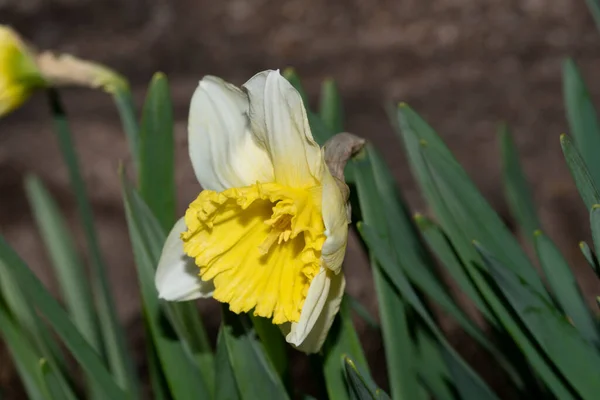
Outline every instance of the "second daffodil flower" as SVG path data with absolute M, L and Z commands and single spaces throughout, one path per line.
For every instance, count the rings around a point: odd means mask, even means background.
M 204 189 L 190 205 L 185 214 L 175 225 L 165 242 L 155 281 L 161 299 L 181 301 L 208 296 L 227 304 L 234 313 L 249 312 L 271 319 L 273 323 L 279 325 L 288 342 L 307 353 L 319 351 L 338 311 L 345 285 L 341 267 L 346 248 L 349 220 L 344 185 L 334 178 L 325 162 L 324 150 L 314 141 L 300 95 L 278 71 L 266 71 L 253 76 L 241 89 L 209 75 L 201 81 L 192 99 L 189 118 L 189 153 L 197 178 Z

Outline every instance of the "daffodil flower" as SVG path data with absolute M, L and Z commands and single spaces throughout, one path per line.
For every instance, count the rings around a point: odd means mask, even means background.
M 325 162 L 323 149 L 314 141 L 300 94 L 276 71 L 264 71 L 252 77 L 241 89 L 212 76 L 203 78 L 192 99 L 189 118 L 189 154 L 198 180 L 204 189 L 190 205 L 185 214 L 174 226 L 165 243 L 157 270 L 155 281 L 160 297 L 172 301 L 183 301 L 209 296 L 228 305 L 234 313 L 248 312 L 271 319 L 273 323 L 279 325 L 288 342 L 307 353 L 319 351 L 339 308 L 345 285 L 341 267 L 346 249 L 349 217 L 344 190 L 345 184 L 334 178 Z
M 45 81 L 40 72 L 36 64 L 35 59 L 27 47 L 17 34 L 10 28 L 0 24 L 0 117 L 12 111 L 28 99 L 32 92 L 36 89 L 45 85 Z

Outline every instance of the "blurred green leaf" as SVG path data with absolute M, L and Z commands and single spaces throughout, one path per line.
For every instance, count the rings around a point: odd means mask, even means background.
M 582 338 L 574 327 L 554 306 L 541 296 L 513 272 L 502 265 L 499 260 L 484 248 L 479 242 L 475 242 L 475 247 L 481 255 L 487 268 L 515 311 L 534 337 L 539 345 L 558 369 L 583 399 L 595 399 L 600 391 L 600 355 L 597 349 Z M 554 393 L 558 398 L 563 399 L 573 397 L 562 391 Z
M 63 400 L 66 398 L 61 386 L 62 384 L 60 380 L 56 375 L 51 366 L 46 359 L 39 359 L 38 366 L 42 377 L 43 383 L 44 388 L 47 394 L 47 398 L 51 400 Z M 76 397 L 68 397 L 74 400 Z
M 596 256 L 585 241 L 581 241 L 579 244 L 580 249 L 586 260 L 595 273 L 598 278 L 600 278 L 600 265 Z
M 88 377 L 95 380 L 98 387 L 102 389 L 106 397 L 112 399 L 124 399 L 128 396 L 117 385 L 106 369 L 97 354 L 84 337 L 79 332 L 67 314 L 37 278 L 6 242 L 3 237 L 0 237 L 0 259 L 10 273 L 18 283 L 19 287 L 23 289 L 25 294 L 35 307 L 47 320 L 81 366 Z
M 129 148 L 135 167 L 139 169 L 140 161 L 140 135 L 136 112 L 132 94 L 128 85 L 117 85 L 114 92 L 112 93 L 115 104 L 119 113 L 126 137 L 128 141 Z
M 501 143 L 503 172 L 505 195 L 512 214 L 519 225 L 522 233 L 527 239 L 531 241 L 533 232 L 541 227 L 535 206 L 532 199 L 530 189 L 520 163 L 517 150 L 511 134 L 507 125 L 503 124 L 499 130 Z
M 122 187 L 128 226 L 138 273 L 138 277 L 142 298 L 144 314 L 161 365 L 172 396 L 175 400 L 184 399 L 209 398 L 211 395 L 205 373 L 210 371 L 199 370 L 193 361 L 190 352 L 185 349 L 184 343 L 177 338 L 161 304 L 154 283 L 155 268 L 159 260 L 161 246 L 157 247 L 150 242 L 148 224 L 158 225 L 151 212 L 121 173 Z
M 332 79 L 325 80 L 321 87 L 320 105 L 319 114 L 321 118 L 327 126 L 329 130 L 335 134 L 343 131 L 343 119 L 344 121 L 342 102 L 339 92 L 335 83 Z
M 39 400 L 44 399 L 46 394 L 43 391 L 43 384 L 41 376 L 36 367 L 40 356 L 36 353 L 32 344 L 28 342 L 24 333 L 17 325 L 8 313 L 0 300 L 0 332 L 8 350 L 11 355 L 22 382 L 25 390 L 30 400 Z
M 350 389 L 350 398 L 354 400 L 375 400 L 377 399 L 386 400 L 391 398 L 373 382 L 369 376 L 361 371 L 358 365 L 355 364 L 354 361 L 347 356 L 344 356 L 343 360 L 344 362 L 347 382 Z
M 148 367 L 148 373 L 154 400 L 166 400 L 170 399 L 170 395 L 168 385 L 161 367 L 160 361 L 152 340 L 146 340 L 145 343 Z M 145 323 L 146 332 L 150 332 L 147 326 L 147 321 L 144 321 Z
M 346 297 L 351 308 L 370 328 L 375 329 L 380 329 L 380 324 L 375 318 L 358 299 L 348 294 L 345 294 L 345 298 Z
M 44 323 L 40 318 L 26 292 L 21 288 L 18 279 L 10 271 L 0 258 L 0 294 L 4 299 L 8 311 L 15 319 L 15 323 L 20 327 L 25 338 L 41 356 L 46 357 L 53 365 L 55 370 L 62 372 L 63 382 L 66 389 L 69 385 L 66 376 L 68 369 L 66 361 L 60 348 L 54 337 Z
M 591 13 L 597 27 L 599 31 L 600 29 L 600 1 L 598 0 L 586 0 L 590 13 Z
M 576 145 L 596 183 L 600 183 L 600 159 L 597 155 L 600 150 L 600 125 L 598 121 L 593 103 L 582 76 L 573 60 L 568 59 L 563 62 L 563 94 L 566 112 L 570 128 L 570 132 Z M 597 2 L 594 7 L 598 7 Z
M 237 400 L 241 399 L 231 364 L 229 358 L 227 344 L 223 336 L 225 334 L 223 328 L 218 333 L 215 361 L 216 378 L 215 387 L 215 400 Z
M 140 194 L 155 215 L 163 229 L 169 231 L 175 222 L 175 212 L 176 202 L 175 197 L 174 164 L 173 113 L 168 81 L 165 75 L 161 73 L 156 73 L 153 78 L 148 89 L 147 97 L 144 106 L 141 127 L 139 180 Z
M 93 348 L 100 353 L 102 348 L 93 303 L 85 269 L 76 252 L 75 247 L 58 208 L 51 196 L 37 177 L 33 176 L 28 176 L 25 181 L 27 196 L 42 238 L 48 252 L 63 294 L 63 298 L 76 326 Z
M 310 108 L 308 102 L 308 97 L 304 89 L 299 76 L 296 72 L 294 68 L 288 67 L 283 71 L 283 75 L 290 83 L 299 93 L 302 99 L 306 109 L 309 110 Z
M 368 365 L 360 341 L 353 324 L 350 309 L 349 298 L 346 293 L 342 300 L 339 312 L 331 328 L 323 348 L 323 369 L 328 396 L 332 400 L 338 400 L 348 399 L 349 394 L 345 379 L 345 372 L 342 360 L 344 355 L 349 355 L 364 370 L 368 372 Z
M 54 129 L 58 139 L 60 149 L 69 174 L 70 185 L 74 193 L 79 215 L 83 224 L 84 235 L 90 256 L 92 277 L 92 285 L 98 319 L 100 326 L 104 347 L 110 368 L 119 385 L 129 391 L 132 396 L 136 397 L 138 393 L 138 383 L 131 357 L 128 354 L 123 328 L 119 324 L 114 299 L 110 290 L 105 265 L 97 236 L 92 209 L 86 194 L 85 182 L 82 176 L 67 119 L 58 94 L 55 90 L 48 90 L 50 106 L 53 115 Z
M 571 318 L 574 325 L 579 331 L 583 337 L 591 343 L 596 345 L 600 345 L 600 338 L 597 326 L 592 317 L 579 289 L 577 282 L 566 261 L 563 256 L 550 239 L 538 230 L 535 234 L 535 245 L 539 260 L 544 271 L 547 280 L 552 291 L 567 317 Z
M 213 393 L 214 373 L 214 359 L 211 346 L 203 322 L 194 301 L 186 302 L 163 302 L 162 306 L 166 316 L 179 337 L 186 344 L 183 349 L 194 359 L 204 378 L 204 382 L 209 391 Z M 151 274 L 153 275 L 159 260 L 166 237 L 165 232 L 152 212 L 136 190 L 127 183 L 131 201 L 136 211 L 141 217 L 137 221 L 145 246 L 145 250 L 153 261 Z
M 247 316 L 234 314 L 228 310 L 227 306 L 223 306 L 223 320 L 220 337 L 227 351 L 227 355 L 238 387 L 241 399 L 285 399 L 289 398 L 284 386 L 267 355 L 254 330 Z
M 573 145 L 570 139 L 567 135 L 564 134 L 560 136 L 560 141 L 563 153 L 566 161 L 581 197 L 587 209 L 591 209 L 594 204 L 600 204 L 600 193 L 597 185 L 589 171 L 588 167 L 577 149 Z

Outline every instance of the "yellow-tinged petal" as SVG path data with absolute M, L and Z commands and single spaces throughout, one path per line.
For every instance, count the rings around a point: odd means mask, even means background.
M 220 191 L 233 187 L 249 186 L 257 181 L 269 182 L 274 180 L 273 168 L 270 158 L 263 145 L 259 143 L 249 131 L 249 124 L 247 114 L 249 108 L 247 95 L 238 88 L 216 77 L 206 76 L 200 83 L 193 96 L 190 108 L 188 131 L 189 139 L 189 154 L 198 180 L 205 189 Z
M 171 301 L 184 301 L 206 297 L 211 297 L 215 287 L 211 281 L 206 282 L 199 278 L 199 272 L 194 260 L 185 254 L 183 250 L 183 243 L 180 237 L 182 232 L 186 231 L 186 227 L 184 218 L 180 218 L 174 226 L 168 236 L 163 248 L 155 277 L 155 285 L 158 291 L 160 298 Z
M 331 271 L 323 268 L 315 278 L 310 288 L 299 322 L 281 325 L 281 328 L 286 336 L 286 341 L 292 344 L 298 349 L 306 353 L 315 353 L 320 350 L 332 325 L 334 319 L 339 310 L 345 287 L 345 279 L 343 274 L 336 275 Z
M 294 187 L 314 186 L 320 180 L 324 164 L 321 149 L 314 140 L 310 129 L 302 99 L 296 89 L 276 71 L 265 71 L 256 75 L 242 86 L 248 92 L 250 125 L 253 133 L 269 152 L 273 164 L 275 181 L 283 185 Z
M 324 266 L 332 271 L 336 274 L 340 272 L 346 249 L 348 233 L 348 226 L 349 222 L 346 201 L 334 177 L 330 174 L 327 168 L 323 174 L 322 181 L 323 192 L 322 201 L 322 211 L 324 223 L 326 230 L 325 234 L 327 237 L 322 249 L 322 258 Z
M 320 254 L 325 238 L 320 206 L 321 192 L 320 187 L 296 189 L 272 183 L 258 184 L 246 187 L 229 189 L 223 192 L 203 191 L 187 210 L 185 218 L 188 231 L 182 234 L 185 253 L 194 258 L 200 269 L 200 276 L 205 280 L 213 280 L 215 287 L 213 297 L 219 301 L 229 303 L 231 310 L 238 313 L 254 310 L 255 315 L 273 319 L 274 324 L 299 321 L 303 306 L 312 281 L 320 269 Z

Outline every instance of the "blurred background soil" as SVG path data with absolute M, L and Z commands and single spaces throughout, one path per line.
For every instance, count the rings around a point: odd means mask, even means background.
M 561 65 L 565 56 L 573 56 L 582 69 L 595 99 L 600 96 L 600 37 L 582 0 L 357 0 L 351 1 L 297 0 L 285 1 L 263 0 L 208 1 L 204 0 L 0 0 L 0 23 L 12 25 L 39 48 L 60 50 L 102 62 L 124 73 L 131 81 L 139 105 L 143 99 L 146 85 L 155 71 L 164 71 L 170 78 L 175 107 L 179 206 L 180 213 L 199 191 L 187 155 L 186 120 L 189 100 L 198 80 L 205 74 L 216 74 L 239 85 L 261 69 L 293 67 L 298 71 L 312 100 L 317 100 L 320 82 L 330 76 L 337 81 L 345 101 L 347 129 L 372 141 L 380 149 L 393 171 L 413 211 L 427 212 L 408 169 L 402 150 L 383 109 L 391 101 L 406 101 L 436 128 L 490 201 L 513 227 L 503 198 L 496 126 L 502 119 L 511 124 L 546 230 L 572 262 L 590 300 L 600 291 L 580 256 L 576 241 L 589 237 L 586 211 L 578 197 L 562 158 L 558 136 L 568 131 L 562 102 Z M 116 169 L 120 160 L 130 161 L 113 101 L 103 93 L 84 90 L 65 91 L 65 100 L 92 202 L 120 314 L 140 358 L 143 352 L 137 285 L 122 207 Z M 25 174 L 38 174 L 57 198 L 74 231 L 80 233 L 67 175 L 52 132 L 45 100 L 40 94 L 17 112 L 0 121 L 0 231 L 51 288 L 56 289 L 47 260 L 34 226 L 23 188 Z M 361 255 L 357 240 L 352 239 L 347 260 L 348 290 L 375 312 L 376 302 L 366 259 Z M 487 363 L 447 318 L 442 318 L 443 325 L 462 353 L 483 371 Z M 7 398 L 19 398 L 21 392 L 7 355 L 0 348 L 0 384 Z M 383 370 L 381 341 L 376 332 L 359 323 L 364 344 L 376 372 Z M 203 303 L 210 328 L 215 330 L 219 317 L 212 306 Z M 494 370 L 483 373 L 494 382 Z

